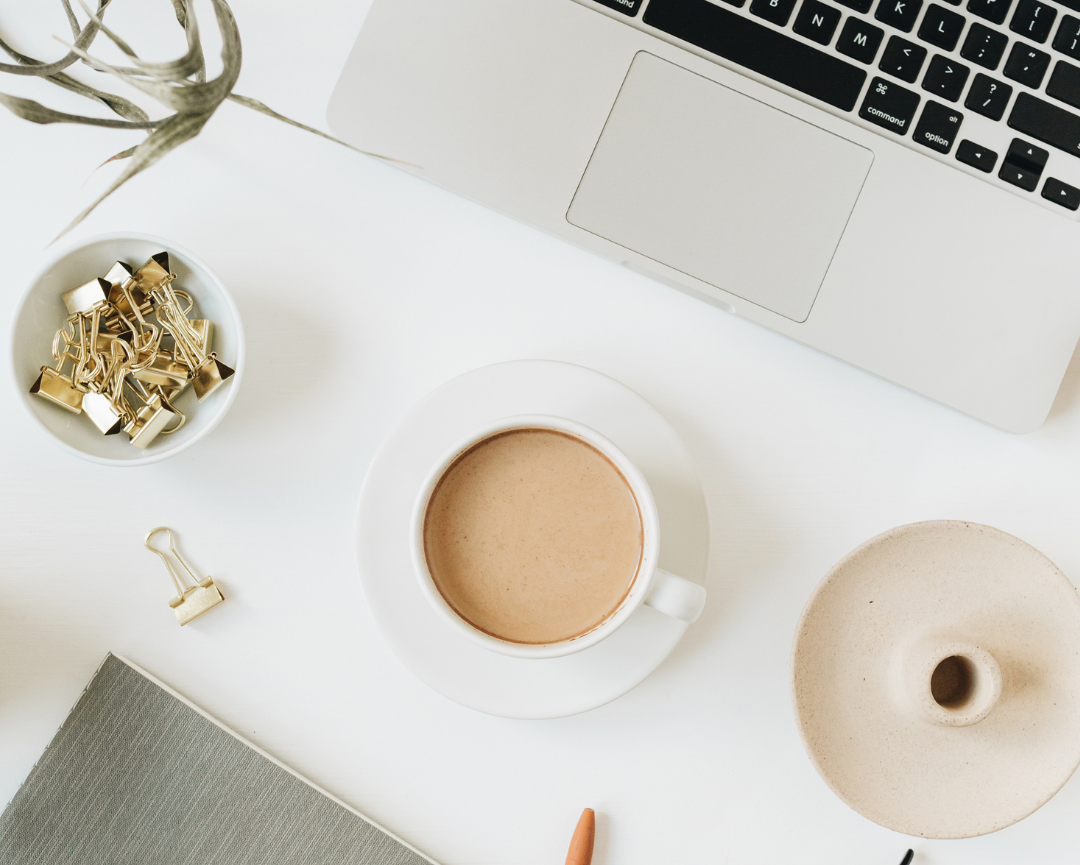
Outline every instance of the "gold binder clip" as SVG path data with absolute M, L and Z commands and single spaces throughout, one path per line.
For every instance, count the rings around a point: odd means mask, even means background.
M 47 366 L 41 366 L 39 376 L 30 389 L 30 393 L 41 396 L 48 401 L 74 414 L 81 414 L 83 405 L 84 393 L 76 388 L 69 377 Z
M 158 393 L 150 394 L 140 386 L 137 391 L 134 384 L 128 385 L 144 403 L 143 407 L 133 411 L 123 428 L 130 438 L 131 444 L 140 449 L 145 449 L 160 435 L 174 432 L 184 425 L 187 418 Z M 170 423 L 174 424 L 170 428 L 166 428 Z
M 45 366 L 41 367 L 39 376 L 30 389 L 30 393 L 40 396 L 74 414 L 81 414 L 84 392 L 75 385 L 73 376 L 65 375 L 63 371 L 68 360 L 78 365 L 79 357 L 71 353 L 71 349 L 75 344 L 73 323 L 69 321 L 67 325 L 56 333 L 53 342 L 53 356 L 56 362 L 56 369 Z
M 235 374 L 234 370 L 217 359 L 216 353 L 212 353 L 204 359 L 194 371 L 194 390 L 199 401 L 203 400 L 216 390 Z
M 152 294 L 157 303 L 157 318 L 174 338 L 176 357 L 188 365 L 197 399 L 201 402 L 220 387 L 235 374 L 235 370 L 218 360 L 215 352 L 210 351 L 213 330 L 205 326 L 200 321 L 192 322 L 186 316 L 193 306 L 190 296 L 166 282 Z M 187 308 L 181 307 L 181 298 L 187 302 Z
M 111 284 L 111 289 L 108 298 L 109 303 L 113 305 L 115 311 L 107 320 L 107 325 L 113 329 L 118 329 L 119 315 L 133 316 L 135 307 L 139 309 L 143 317 L 152 314 L 152 305 L 144 292 L 134 286 L 135 273 L 131 267 L 123 262 L 117 261 L 103 279 Z
M 61 297 L 69 314 L 89 313 L 96 307 L 104 306 L 108 301 L 111 284 L 104 279 L 99 278 L 91 281 L 82 286 L 63 293 Z
M 134 357 L 134 352 L 126 342 L 118 339 L 111 342 L 110 358 L 106 363 L 97 348 L 96 338 L 99 321 L 99 311 L 95 308 L 93 315 L 90 356 L 102 373 L 87 383 L 88 390 L 82 398 L 82 410 L 104 435 L 114 435 L 120 432 L 133 414 L 123 402 L 123 383 Z
M 197 336 L 196 342 L 201 354 L 205 356 L 211 354 L 213 345 L 214 325 L 212 321 L 205 319 L 188 319 L 193 331 Z
M 145 539 L 144 544 L 148 549 L 161 557 L 170 574 L 178 593 L 176 597 L 169 601 L 181 626 L 186 624 L 195 618 L 225 600 L 210 576 L 199 580 L 175 547 L 172 530 L 167 527 L 157 527 L 149 532 Z M 169 538 L 169 552 L 186 572 L 192 584 L 186 588 L 178 571 L 163 552 L 150 545 L 150 540 L 156 534 L 161 532 L 167 533 Z
M 161 252 L 154 255 L 140 268 L 132 275 L 133 287 L 146 295 L 150 295 L 152 291 L 175 279 L 175 275 L 171 273 L 170 259 L 168 252 Z
M 181 360 L 175 358 L 172 351 L 161 349 L 156 352 L 149 363 L 145 363 L 133 372 L 133 377 L 144 384 L 161 386 L 177 393 L 182 393 L 190 381 L 190 368 Z
M 109 271 L 102 277 L 114 287 L 115 289 L 124 284 L 133 277 L 134 271 L 129 265 L 121 261 L 117 261 Z

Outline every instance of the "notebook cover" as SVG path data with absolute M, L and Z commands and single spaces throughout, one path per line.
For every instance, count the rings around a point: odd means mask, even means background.
M 318 865 L 434 865 L 427 858 L 261 752 L 130 663 L 111 653 L 0 818 L 0 863 L 7 865 Z

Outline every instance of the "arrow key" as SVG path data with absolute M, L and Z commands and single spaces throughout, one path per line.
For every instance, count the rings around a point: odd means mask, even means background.
M 998 175 L 999 178 L 1030 192 L 1036 189 L 1044 167 L 1049 156 L 1048 151 L 1017 138 L 1013 138 Z
M 1006 159 L 1002 164 L 998 175 L 1001 179 L 1026 191 L 1032 192 L 1038 187 L 1039 174 L 1031 171 L 1026 168 L 1010 162 Z
M 956 155 L 957 159 L 965 164 L 987 173 L 992 171 L 996 163 L 997 157 L 996 153 L 969 140 L 964 140 L 959 143 Z
M 1044 199 L 1054 202 L 1074 212 L 1080 208 L 1080 190 L 1050 176 L 1045 183 L 1041 194 Z
M 1005 157 L 1006 161 L 1010 162 L 1029 171 L 1039 177 L 1049 157 L 1049 151 L 1018 138 L 1014 138 Z

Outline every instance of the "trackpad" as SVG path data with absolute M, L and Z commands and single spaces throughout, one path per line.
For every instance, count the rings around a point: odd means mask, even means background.
M 569 223 L 798 322 L 806 320 L 873 160 L 872 151 L 645 52 L 637 54 L 567 214 Z

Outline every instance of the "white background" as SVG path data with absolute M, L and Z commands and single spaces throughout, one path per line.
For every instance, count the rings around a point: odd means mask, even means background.
M 692 862 L 896 864 L 911 842 L 919 863 L 1073 863 L 1080 855 L 1080 779 L 1024 822 L 984 839 L 930 843 L 895 835 L 848 810 L 819 779 L 803 752 L 789 707 L 788 660 L 794 624 L 813 586 L 836 560 L 864 540 L 897 524 L 932 518 L 966 519 L 994 525 L 1037 546 L 1075 579 L 1080 573 L 1080 366 L 1074 363 L 1047 423 L 1023 437 L 1000 432 L 652 282 L 349 150 L 227 103 L 202 134 L 113 196 L 72 237 L 128 229 L 164 235 L 202 256 L 233 291 L 248 328 L 248 372 L 230 416 L 206 441 L 164 464 L 140 469 L 104 468 L 68 456 L 44 438 L 16 403 L 5 342 L 14 306 L 53 237 L 119 169 L 94 167 L 141 137 L 132 132 L 28 124 L 0 110 L 0 332 L 5 334 L 0 414 L 0 801 L 13 795 L 108 650 L 125 655 L 294 768 L 446 865 L 560 864 L 581 807 L 598 809 L 597 865 Z M 655 405 L 680 432 L 699 467 L 710 510 L 713 545 L 707 610 L 666 663 L 629 695 L 584 715 L 555 721 L 519 722 L 484 716 L 448 701 L 416 680 L 396 661 L 375 630 L 355 574 L 352 544 L 354 509 L 362 479 L 380 441 L 418 399 L 447 379 L 479 366 L 516 358 L 551 358 L 587 365 L 627 383 Z M 237 89 L 316 127 L 369 3 L 236 0 L 246 63 Z M 227 604 L 181 631 L 167 605 L 171 588 L 160 562 L 141 547 L 146 530 L 161 523 L 176 527 L 189 560 L 222 582 Z M 165 59 L 183 48 L 167 4 L 115 0 L 110 20 L 144 55 Z M 50 36 L 69 36 L 59 4 L 0 4 L 0 33 L 25 50 L 51 59 L 63 51 Z M 40 98 L 67 110 L 95 110 L 92 105 L 40 84 L 0 75 L 0 90 Z M 215 32 L 210 10 L 200 7 L 203 31 Z

